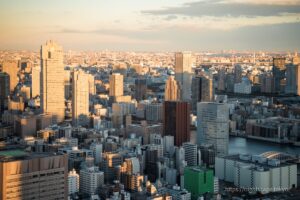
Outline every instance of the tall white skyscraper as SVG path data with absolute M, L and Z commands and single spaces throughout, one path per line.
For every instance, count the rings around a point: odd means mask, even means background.
M 77 70 L 79 71 L 74 71 L 72 74 L 73 79 L 72 86 L 72 93 L 73 91 L 72 100 L 72 122 L 74 126 L 83 126 L 88 124 L 89 120 L 88 121 L 89 113 L 89 75 L 84 72 L 85 71 Z
M 31 91 L 31 95 L 33 98 L 37 96 L 40 96 L 40 81 L 41 69 L 39 65 L 34 65 L 36 66 L 32 67 L 32 73 L 31 78 L 32 76 Z
M 190 100 L 191 98 L 191 91 L 192 71 L 192 57 L 191 52 L 178 52 L 176 53 L 175 54 L 175 78 L 178 83 L 179 81 L 179 83 L 181 87 L 181 99 L 184 100 Z
M 197 105 L 197 141 L 198 145 L 205 144 L 211 144 L 213 145 L 217 155 L 224 155 L 228 154 L 229 132 L 229 109 L 227 104 L 211 102 L 199 102 Z
M 41 89 L 41 108 L 43 113 L 48 113 L 52 114 L 54 123 L 58 123 L 64 121 L 65 113 L 65 108 L 64 85 L 64 75 L 63 54 L 63 50 L 61 46 L 51 40 L 46 42 L 46 44 L 41 46 L 40 57 L 41 55 Z

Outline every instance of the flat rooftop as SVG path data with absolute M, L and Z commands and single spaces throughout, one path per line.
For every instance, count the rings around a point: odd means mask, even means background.
M 0 153 L 0 162 L 7 162 L 19 160 L 29 160 L 35 158 L 49 157 L 58 155 L 62 155 L 63 154 L 49 153 L 44 153 L 28 152 L 24 151 L 26 150 L 20 149 L 11 149 L 7 150 L 1 150 Z
M 257 156 L 252 154 L 250 160 L 244 160 L 239 158 L 240 154 L 234 154 L 232 155 L 222 156 L 221 158 L 227 159 L 243 163 L 251 165 L 258 167 L 262 167 L 266 170 L 268 170 L 274 168 L 282 167 L 292 165 L 294 165 L 294 163 L 286 161 L 281 161 L 278 166 L 274 166 L 267 164 L 268 160 L 272 160 L 267 158 L 266 157 L 266 162 L 261 163 L 253 161 L 252 160 L 252 156 Z
M 0 151 L 0 159 L 3 157 L 21 157 L 27 155 L 28 153 L 22 150 L 8 150 L 4 151 Z
M 200 166 L 190 166 L 185 168 L 187 168 L 187 169 L 197 172 L 202 172 L 211 171 L 212 169 L 207 168 Z

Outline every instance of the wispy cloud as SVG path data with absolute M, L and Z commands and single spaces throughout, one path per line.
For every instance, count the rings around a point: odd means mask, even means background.
M 300 23 L 300 0 L 267 0 L 263 1 L 259 0 L 205 0 L 199 1 L 190 2 L 174 7 L 166 7 L 154 10 L 145 10 L 140 13 L 151 18 L 155 18 L 152 23 L 160 23 L 162 27 L 180 27 L 188 29 L 192 31 L 201 31 L 202 29 L 225 30 L 230 30 L 248 26 L 254 26 L 271 25 L 291 23 Z
M 255 0 L 253 1 L 247 0 L 243 1 L 239 0 L 206 0 L 204 1 L 200 1 L 185 3 L 180 6 L 176 7 L 168 7 L 160 9 L 154 10 L 146 10 L 142 11 L 143 14 L 154 15 L 181 15 L 194 17 L 211 16 L 215 16 L 219 17 L 224 16 L 224 17 L 229 16 L 235 17 L 244 16 L 248 17 L 263 16 L 269 16 L 280 15 L 283 13 L 300 13 L 300 1 L 295 0 L 294 4 L 292 1 L 286 1 L 285 3 L 278 1 L 259 1 Z

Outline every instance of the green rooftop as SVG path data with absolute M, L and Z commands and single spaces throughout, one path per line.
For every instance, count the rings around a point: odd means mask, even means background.
M 21 150 L 8 150 L 4 151 L 0 151 L 0 157 L 19 157 L 27 155 L 27 153 L 25 151 Z

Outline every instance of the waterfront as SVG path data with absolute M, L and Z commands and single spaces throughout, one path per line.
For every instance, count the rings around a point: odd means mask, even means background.
M 251 139 L 244 138 L 240 137 L 230 136 L 229 143 L 229 154 L 235 154 L 239 153 L 244 154 L 259 154 L 263 153 L 267 151 L 276 151 L 283 152 L 296 155 L 300 155 L 300 147 L 298 147 L 286 144 L 280 144 L 269 142 Z M 192 143 L 196 143 L 196 131 L 191 131 L 191 141 Z
M 289 145 L 280 144 L 262 141 L 252 139 L 248 139 L 239 137 L 232 137 L 231 135 L 229 142 L 229 154 L 243 153 L 244 154 L 248 153 L 249 154 L 260 154 L 267 151 L 276 151 L 288 153 L 293 154 L 300 154 L 300 147 L 297 147 Z

